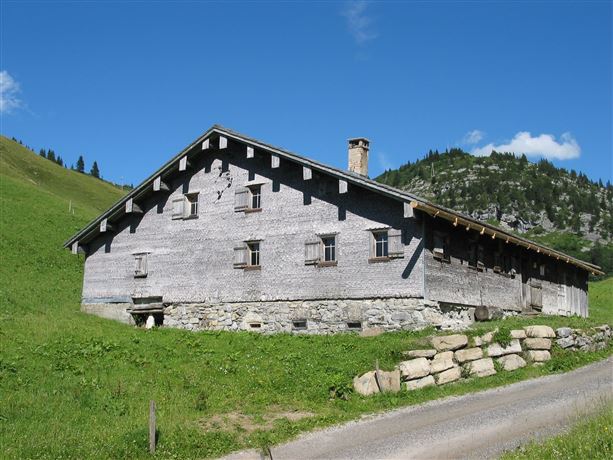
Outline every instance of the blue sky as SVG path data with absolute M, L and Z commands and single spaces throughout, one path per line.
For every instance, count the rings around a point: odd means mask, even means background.
M 261 2 L 1 2 L 1 132 L 36 148 L 51 147 L 70 164 L 82 153 L 88 167 L 97 159 L 105 179 L 136 184 L 215 123 L 333 165 L 346 168 L 346 139 L 363 135 L 371 140 L 370 174 L 374 177 L 384 170 L 421 157 L 429 149 L 459 146 L 476 154 L 487 154 L 492 147 L 551 158 L 558 165 L 583 171 L 594 179 L 610 180 L 613 174 L 613 47 L 611 2 Z

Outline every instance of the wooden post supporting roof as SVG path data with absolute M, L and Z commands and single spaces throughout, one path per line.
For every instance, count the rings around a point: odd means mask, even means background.
M 105 218 L 101 220 L 100 225 L 100 232 L 102 233 L 113 230 L 113 226 L 109 223 L 107 218 Z
M 153 186 L 153 191 L 169 191 L 169 187 L 166 183 L 162 181 L 161 176 L 159 176 L 154 179 Z
M 191 164 L 188 159 L 187 155 L 184 155 L 179 161 L 179 171 L 185 171 L 188 169 L 187 168 L 191 167 Z
M 129 214 L 130 213 L 143 213 L 143 211 L 138 204 L 136 204 L 133 200 L 133 198 L 131 198 L 126 201 L 125 212 Z

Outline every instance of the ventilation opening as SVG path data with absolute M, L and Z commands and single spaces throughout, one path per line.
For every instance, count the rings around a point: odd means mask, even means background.
M 360 321 L 350 321 L 352 322 L 347 322 L 347 328 L 350 330 L 361 330 L 362 328 L 362 322 Z
M 151 326 L 159 327 L 163 326 L 164 320 L 164 313 L 133 313 L 132 316 L 137 327 L 146 327 L 148 326 L 147 322 L 150 316 L 154 317 L 153 318 L 153 324 L 148 324 Z
M 261 323 L 257 323 L 253 322 L 255 323 L 249 323 L 249 327 L 252 329 L 260 329 L 261 327 Z
M 292 321 L 292 326 L 294 330 L 306 330 L 307 328 L 307 320 L 305 319 L 299 319 L 301 320 L 296 320 Z

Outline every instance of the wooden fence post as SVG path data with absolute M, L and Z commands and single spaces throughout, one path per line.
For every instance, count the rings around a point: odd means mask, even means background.
M 155 454 L 156 442 L 156 407 L 155 402 L 151 399 L 149 409 L 149 450 L 151 454 Z

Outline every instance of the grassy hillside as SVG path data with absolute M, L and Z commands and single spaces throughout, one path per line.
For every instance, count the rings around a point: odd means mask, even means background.
M 353 335 L 321 336 L 261 335 L 249 333 L 191 332 L 166 329 L 145 331 L 78 312 L 82 279 L 82 258 L 61 249 L 61 242 L 121 195 L 103 182 L 68 171 L 38 157 L 3 138 L 0 185 L 0 458 L 147 458 L 147 419 L 149 399 L 154 399 L 158 407 L 159 440 L 157 457 L 166 458 L 200 458 L 218 455 L 234 449 L 284 440 L 305 430 L 359 417 L 367 413 L 503 384 L 577 366 L 610 354 L 612 348 L 598 353 L 563 355 L 543 366 L 418 392 L 363 398 L 350 394 L 351 377 L 372 367 L 376 358 L 386 370 L 401 359 L 400 351 L 422 344 L 429 331 L 396 333 L 365 339 Z M 583 327 L 610 318 L 613 278 L 592 286 L 592 311 L 598 318 L 594 320 L 559 318 L 514 319 L 511 324 L 542 323 Z M 67 203 L 71 198 L 78 208 L 74 215 L 67 212 Z

